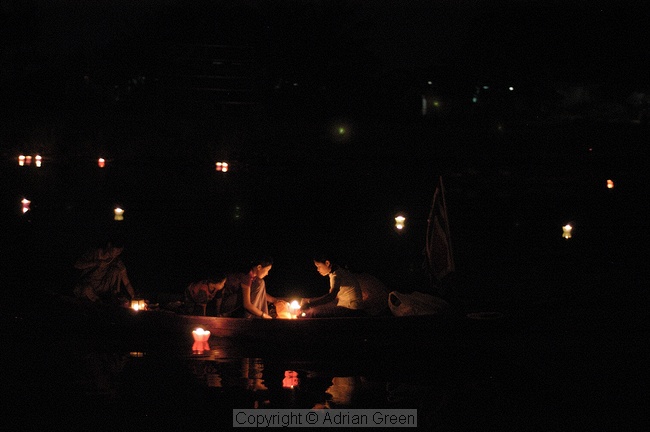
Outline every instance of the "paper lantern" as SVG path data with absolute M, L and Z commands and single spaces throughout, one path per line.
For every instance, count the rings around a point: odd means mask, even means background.
M 205 350 L 209 352 L 210 348 L 208 341 L 210 337 L 210 331 L 205 330 L 201 328 L 196 328 L 192 333 L 194 341 L 193 345 L 192 350 L 194 354 L 203 354 Z
M 146 308 L 146 304 L 144 299 L 135 299 L 135 298 L 131 300 L 131 308 L 136 311 L 143 310 L 147 309 Z

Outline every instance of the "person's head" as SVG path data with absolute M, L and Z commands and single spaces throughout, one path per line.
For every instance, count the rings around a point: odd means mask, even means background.
M 217 272 L 207 279 L 207 281 L 208 285 L 213 289 L 219 290 L 223 289 L 226 283 L 227 279 L 226 274 L 221 272 Z
M 331 273 L 334 265 L 330 259 L 329 255 L 321 253 L 317 253 L 319 254 L 314 255 L 313 260 L 315 266 L 318 273 L 322 275 L 322 276 L 326 276 Z
M 273 264 L 273 261 L 271 257 L 263 257 L 265 258 L 258 259 L 253 261 L 251 267 L 250 271 L 253 276 L 257 278 L 262 279 L 266 277 L 271 269 Z

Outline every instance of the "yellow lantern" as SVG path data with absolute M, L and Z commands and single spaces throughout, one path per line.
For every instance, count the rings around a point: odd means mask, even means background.
M 406 219 L 404 215 L 400 214 L 398 214 L 395 218 L 395 227 L 398 231 L 402 231 L 405 227 L 405 223 Z
M 562 237 L 566 239 L 570 239 L 571 237 L 572 226 L 569 224 L 566 225 L 562 227 L 563 232 Z
M 135 298 L 131 300 L 131 308 L 136 311 L 143 310 L 147 309 L 146 308 L 146 304 L 144 299 L 137 299 Z
M 290 304 L 290 313 L 292 318 L 297 318 L 298 313 L 300 309 L 300 304 L 297 300 L 293 300 Z

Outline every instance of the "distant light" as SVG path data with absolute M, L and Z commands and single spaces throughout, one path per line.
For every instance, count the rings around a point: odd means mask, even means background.
M 24 214 L 30 210 L 30 207 L 31 201 L 25 198 L 23 198 L 21 202 L 22 204 L 22 213 Z
M 483 89 L 487 90 L 488 88 L 489 90 L 489 86 L 483 86 Z
M 106 162 L 104 158 L 99 158 L 97 163 L 100 168 L 104 168 L 105 166 L 105 162 Z
M 439 108 L 441 104 L 440 103 L 438 100 L 434 100 L 433 102 L 433 106 L 437 108 Z
M 42 157 L 40 155 L 36 155 L 35 158 L 35 163 L 36 167 L 41 167 L 42 163 Z
M 25 164 L 25 159 L 26 159 L 24 155 L 20 155 L 18 158 L 18 162 L 19 166 L 24 166 Z
M 612 189 L 614 188 L 614 184 L 613 180 L 609 179 L 607 181 L 607 187 L 608 189 Z
M 395 228 L 399 231 L 403 230 L 405 227 L 405 223 L 406 217 L 400 214 L 395 217 Z
M 428 81 L 428 83 L 427 81 L 428 85 L 432 85 L 432 81 Z
M 563 232 L 562 237 L 566 239 L 570 239 L 571 238 L 572 226 L 569 224 L 566 225 L 562 227 Z
M 477 103 L 478 102 L 478 98 L 477 97 L 473 97 L 472 100 L 473 103 Z
M 511 91 L 515 90 L 514 89 L 514 87 L 510 86 L 509 89 Z
M 227 162 L 216 162 L 216 171 L 223 172 L 227 172 L 229 168 L 229 166 Z
M 131 308 L 136 311 L 145 310 L 146 310 L 146 303 L 144 299 L 137 299 L 135 298 L 131 300 Z
M 29 155 L 25 157 L 25 163 L 27 166 L 31 165 L 32 160 L 32 156 Z
M 124 211 L 122 208 L 118 207 L 117 206 L 114 210 L 114 220 L 117 221 L 122 221 L 124 218 Z
M 338 133 L 341 135 L 345 134 L 346 131 L 344 127 L 339 127 L 338 129 Z

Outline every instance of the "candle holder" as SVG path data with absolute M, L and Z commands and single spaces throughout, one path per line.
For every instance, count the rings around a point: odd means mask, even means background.
M 131 300 L 131 308 L 136 311 L 143 310 L 147 309 L 146 308 L 146 304 L 144 299 L 137 299 L 135 298 Z
M 200 355 L 204 353 L 204 351 L 209 351 L 210 347 L 208 342 L 211 334 L 211 332 L 200 328 L 196 328 L 192 333 L 194 341 L 192 348 L 193 354 L 198 354 Z
M 290 304 L 290 312 L 292 319 L 296 319 L 299 313 L 300 309 L 300 304 L 297 300 L 293 300 Z

